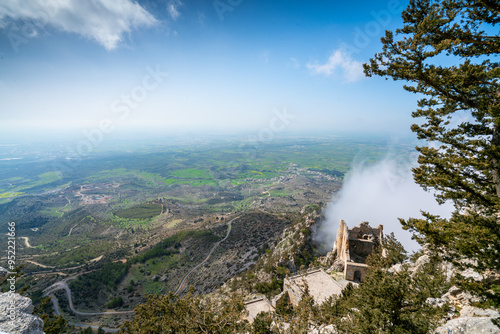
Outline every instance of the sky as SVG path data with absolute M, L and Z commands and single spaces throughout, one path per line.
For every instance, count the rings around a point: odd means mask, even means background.
M 412 239 L 412 234 L 408 231 L 403 230 L 399 218 L 406 220 L 411 217 L 422 218 L 421 211 L 428 212 L 446 218 L 450 218 L 454 208 L 451 202 L 446 202 L 440 206 L 435 200 L 434 193 L 425 191 L 414 182 L 411 168 L 417 165 L 416 156 L 411 156 L 401 161 L 401 156 L 397 157 L 389 153 L 384 159 L 372 165 L 367 165 L 361 162 L 353 165 L 351 170 L 344 180 L 341 190 L 333 195 L 333 198 L 324 211 L 325 219 L 320 223 L 314 236 L 322 247 L 325 253 L 330 251 L 335 240 L 340 220 L 344 220 L 350 229 L 362 222 L 369 222 L 372 228 L 382 224 L 384 235 L 394 233 L 407 251 L 415 251 L 420 248 L 417 242 Z
M 407 5 L 406 1 L 393 0 L 375 1 L 302 1 L 218 0 L 214 1 L 188 0 L 143 1 L 119 0 L 3 0 L 0 5 L 0 132 L 59 131 L 64 130 L 79 133 L 97 130 L 107 133 L 119 130 L 155 128 L 164 131 L 221 131 L 234 132 L 259 129 L 302 131 L 386 132 L 402 135 L 410 135 L 411 111 L 415 109 L 417 97 L 403 90 L 402 83 L 382 78 L 364 78 L 361 65 L 381 49 L 380 38 L 386 29 L 393 30 L 402 25 L 400 13 Z

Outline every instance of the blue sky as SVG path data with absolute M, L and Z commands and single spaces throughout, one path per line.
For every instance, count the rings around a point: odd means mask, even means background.
M 401 83 L 379 78 L 364 78 L 360 66 L 381 49 L 380 40 L 384 30 L 401 26 L 400 12 L 406 5 L 406 1 L 275 1 L 241 0 L 197 1 L 179 0 L 155 1 L 105 0 L 30 0 L 24 1 L 4 0 L 0 7 L 0 131 L 18 132 L 40 130 L 47 131 L 70 130 L 76 133 L 102 127 L 110 131 L 153 127 L 166 131 L 220 131 L 235 132 L 269 127 L 278 113 L 289 115 L 289 121 L 280 123 L 279 129 L 298 131 L 388 132 L 397 135 L 408 135 L 412 120 L 409 113 L 415 108 L 416 97 L 404 91 Z

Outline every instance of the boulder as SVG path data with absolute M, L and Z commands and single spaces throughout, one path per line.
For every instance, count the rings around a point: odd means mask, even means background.
M 6 269 L 2 267 L 0 267 L 0 284 L 1 284 L 7 279 L 8 273 L 7 269 Z
M 470 306 L 465 306 L 460 313 L 460 317 L 448 321 L 444 324 L 436 329 L 436 333 L 441 333 L 446 334 L 450 333 L 459 334 L 494 333 L 499 333 L 500 329 L 492 320 L 500 321 L 500 314 L 498 311 L 491 309 L 482 309 Z
M 450 302 L 452 305 L 459 306 L 467 306 L 471 304 L 471 303 L 475 303 L 480 301 L 480 297 L 474 296 L 471 293 L 463 291 L 459 288 L 455 286 L 452 286 L 441 298 L 445 300 Z
M 32 314 L 34 308 L 31 299 L 27 297 L 24 297 L 16 293 L 0 293 L 0 333 L 19 334 L 44 334 L 43 330 L 44 322 L 39 317 Z

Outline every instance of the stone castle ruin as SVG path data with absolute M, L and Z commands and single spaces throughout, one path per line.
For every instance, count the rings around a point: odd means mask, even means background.
M 333 252 L 335 256 L 335 261 L 334 266 L 339 272 L 343 270 L 345 279 L 356 282 L 362 282 L 367 273 L 368 269 L 366 262 L 367 257 L 372 253 L 377 245 L 379 245 L 383 237 L 383 226 L 380 225 L 375 228 L 371 227 L 368 222 L 363 222 L 350 230 L 345 222 L 341 220 L 334 245 Z
M 283 292 L 288 294 L 291 302 L 294 306 L 298 305 L 304 292 L 304 288 L 308 286 L 310 295 L 314 298 L 315 303 L 320 304 L 333 295 L 340 295 L 343 289 L 348 285 L 350 281 L 357 283 L 362 282 L 368 273 L 368 266 L 366 263 L 367 258 L 381 242 L 383 237 L 383 226 L 380 225 L 375 228 L 371 227 L 368 222 L 363 222 L 353 228 L 349 229 L 345 221 L 341 220 L 332 252 L 326 257 L 326 261 L 331 260 L 333 255 L 334 262 L 332 267 L 325 272 L 322 268 L 311 269 L 293 275 L 289 275 L 284 279 Z M 267 306 L 263 302 L 256 300 L 254 305 L 249 303 L 246 307 L 250 314 L 252 314 L 252 307 L 256 307 L 260 305 Z M 281 258 L 280 263 L 285 266 L 290 263 Z M 332 271 L 343 272 L 343 278 L 340 278 L 340 273 L 332 273 Z M 273 300 L 273 306 L 275 306 L 275 300 Z

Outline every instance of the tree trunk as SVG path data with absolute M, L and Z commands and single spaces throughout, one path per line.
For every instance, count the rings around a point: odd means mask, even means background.
M 500 142 L 500 121 L 497 121 L 493 132 L 492 143 L 494 148 L 493 155 L 493 179 L 494 185 L 496 189 L 496 194 L 500 199 Z

